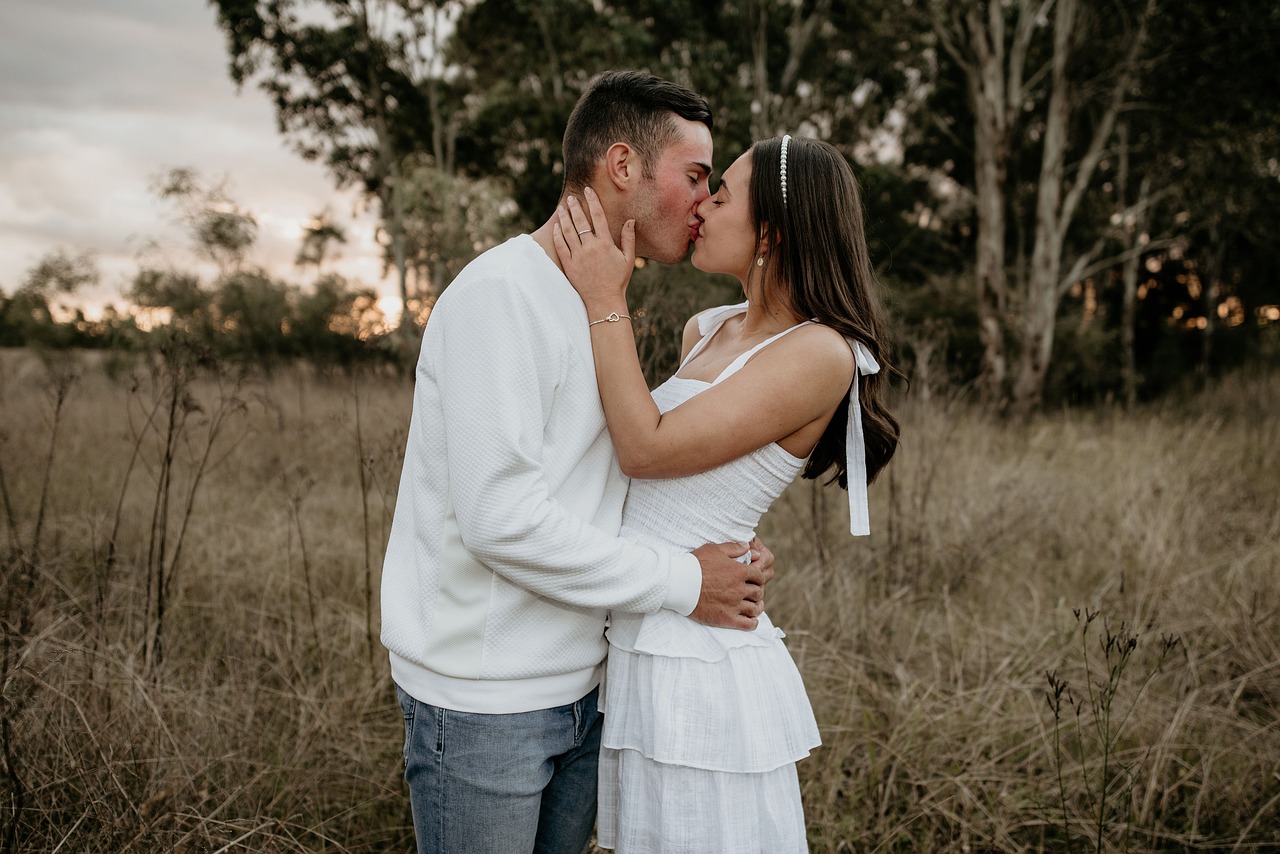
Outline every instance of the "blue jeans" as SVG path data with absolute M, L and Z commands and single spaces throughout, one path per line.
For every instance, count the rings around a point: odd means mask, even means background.
M 586 854 L 595 818 L 597 799 L 597 775 L 602 719 L 597 709 L 598 688 L 577 702 L 562 707 L 515 714 L 478 714 L 442 709 L 416 700 L 397 687 L 406 729 L 404 759 L 419 854 Z

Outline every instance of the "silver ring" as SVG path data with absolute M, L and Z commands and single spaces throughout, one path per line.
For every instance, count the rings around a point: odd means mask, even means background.
M 592 229 L 588 228 L 588 229 L 581 230 L 577 232 L 577 235 L 580 236 L 586 233 L 591 233 Z

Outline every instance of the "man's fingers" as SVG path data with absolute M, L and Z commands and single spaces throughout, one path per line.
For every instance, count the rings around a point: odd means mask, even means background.
M 736 560 L 748 551 L 748 547 L 741 543 L 719 543 L 713 545 L 725 555 Z

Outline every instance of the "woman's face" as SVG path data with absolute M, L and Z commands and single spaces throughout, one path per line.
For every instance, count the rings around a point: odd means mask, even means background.
M 751 153 L 748 149 L 724 172 L 716 193 L 698 204 L 694 210 L 701 221 L 691 260 L 696 268 L 705 272 L 730 274 L 745 282 L 756 257 L 758 241 L 755 228 L 751 221 L 749 186 L 751 175 Z

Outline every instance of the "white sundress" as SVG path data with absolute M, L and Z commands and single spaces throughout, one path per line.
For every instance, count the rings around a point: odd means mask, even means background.
M 665 609 L 649 615 L 614 613 L 607 633 L 610 645 L 601 709 L 605 711 L 599 786 L 598 845 L 625 854 L 794 854 L 808 851 L 795 763 L 820 744 L 818 728 L 798 670 L 781 640 L 785 635 L 762 614 L 755 632 L 710 628 Z M 747 542 L 761 517 L 805 464 L 774 443 L 714 469 L 685 477 L 632 481 L 623 516 L 622 537 L 687 551 L 709 542 Z M 756 352 L 799 326 L 790 328 L 740 355 L 713 383 L 673 376 L 652 393 L 662 413 L 733 374 Z M 727 319 L 745 311 L 745 304 L 713 310 L 700 317 L 701 339 L 685 360 L 692 359 Z

